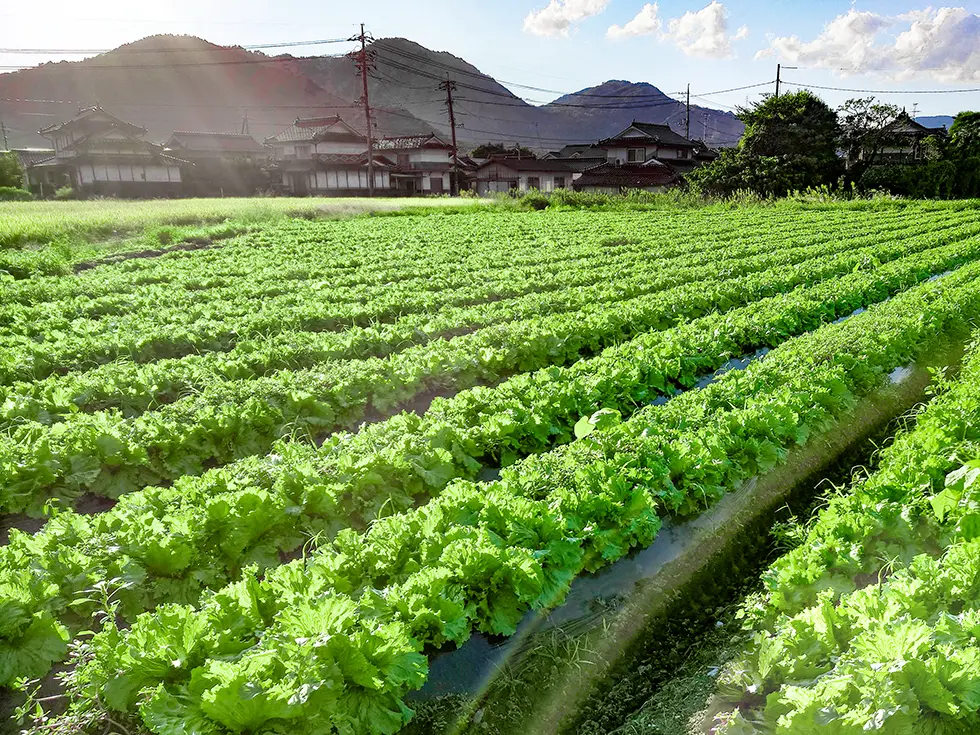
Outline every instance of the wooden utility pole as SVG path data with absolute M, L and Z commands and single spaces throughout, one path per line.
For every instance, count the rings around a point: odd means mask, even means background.
M 688 82 L 687 86 L 686 99 L 686 138 L 690 141 L 690 85 Z
M 359 50 L 348 55 L 354 60 L 362 79 L 362 97 L 358 102 L 363 105 L 366 124 L 366 134 L 368 149 L 368 193 L 371 198 L 374 194 L 374 168 L 373 145 L 373 127 L 368 88 L 368 79 L 369 73 L 373 66 L 374 53 L 367 50 L 367 43 L 369 39 L 364 30 L 364 24 L 360 25 L 360 34 L 349 39 L 355 41 L 360 41 L 361 46 Z
M 9 150 L 6 129 L 2 119 L 0 119 L 0 131 L 2 131 L 4 150 Z
M 781 64 L 777 63 L 777 68 L 775 84 L 775 97 L 778 98 L 780 93 L 781 77 L 781 71 L 783 68 Z M 798 67 L 792 66 L 788 66 L 784 68 L 792 70 L 798 69 Z
M 440 83 L 439 88 L 446 92 L 446 103 L 451 131 L 452 159 L 452 167 L 450 193 L 455 196 L 459 194 L 459 187 L 458 152 L 456 132 L 456 123 L 455 119 L 452 94 L 456 87 L 456 83 L 449 78 L 448 72 L 446 82 Z

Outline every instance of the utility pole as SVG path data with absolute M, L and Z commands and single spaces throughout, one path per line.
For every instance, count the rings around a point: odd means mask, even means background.
M 244 114 L 242 123 L 241 134 L 244 135 L 249 133 L 247 109 Z
M 782 69 L 781 64 L 777 63 L 777 70 L 775 84 L 775 97 L 778 98 L 780 93 L 781 75 L 781 71 Z M 788 66 L 784 69 L 794 70 L 799 68 L 798 67 L 792 66 Z
M 368 75 L 373 66 L 374 53 L 367 50 L 367 41 L 369 40 L 364 31 L 364 24 L 360 24 L 360 34 L 348 40 L 360 41 L 361 47 L 358 51 L 353 52 L 348 56 L 354 60 L 362 79 L 362 98 L 358 101 L 363 105 L 366 123 L 366 133 L 368 149 L 368 191 L 369 197 L 374 197 L 374 170 L 373 147 L 373 127 L 368 89 Z
M 4 150 L 10 150 L 8 145 L 6 129 L 2 119 L 0 119 L 0 131 L 2 131 L 3 142 L 4 146 Z
M 686 99 L 686 138 L 690 141 L 690 85 L 688 82 L 687 86 Z
M 456 133 L 456 123 L 455 119 L 452 94 L 456 87 L 456 83 L 450 79 L 448 71 L 447 78 L 445 82 L 440 83 L 439 88 L 446 92 L 446 103 L 451 131 L 452 159 L 452 168 L 450 192 L 452 196 L 459 195 L 459 190 L 458 151 Z

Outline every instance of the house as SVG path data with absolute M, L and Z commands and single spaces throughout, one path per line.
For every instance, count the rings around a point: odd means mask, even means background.
M 70 186 L 82 195 L 104 195 L 126 197 L 167 197 L 181 194 L 181 166 L 188 163 L 165 153 L 162 147 L 143 140 L 146 128 L 120 120 L 99 106 L 81 108 L 71 120 L 44 128 L 38 133 L 53 142 L 54 155 L 31 166 L 29 175 L 32 185 L 43 194 L 51 193 L 59 187 Z
M 580 145 L 566 145 L 560 150 L 547 153 L 542 160 L 559 160 L 577 172 L 583 172 L 589 168 L 593 168 L 607 161 L 607 151 L 592 144 L 582 144 Z
M 875 136 L 883 144 L 876 154 L 865 147 L 860 147 L 857 154 L 858 160 L 863 160 L 869 156 L 873 157 L 872 165 L 909 164 L 927 161 L 927 147 L 924 142 L 931 137 L 944 138 L 948 135 L 945 127 L 927 127 L 917 122 L 903 110 L 894 120 L 883 128 L 880 136 Z
M 562 161 L 555 160 L 535 159 L 500 158 L 494 157 L 478 166 L 473 173 L 473 183 L 478 194 L 516 190 L 524 192 L 534 189 L 545 192 L 571 187 L 574 171 Z
M 249 134 L 205 132 L 175 131 L 165 145 L 165 152 L 188 162 L 181 170 L 185 193 L 194 196 L 245 196 L 250 195 L 265 187 L 265 178 L 262 169 L 269 156 L 269 151 Z
M 375 141 L 375 150 L 383 154 L 395 162 L 395 167 L 391 174 L 392 186 L 395 192 L 407 195 L 420 194 L 442 194 L 454 191 L 452 176 L 454 167 L 452 146 L 434 133 L 420 135 L 385 137 Z M 462 168 L 457 161 L 456 171 Z
M 13 154 L 17 159 L 23 173 L 23 188 L 30 189 L 32 184 L 30 177 L 30 168 L 36 164 L 54 157 L 55 149 L 43 148 L 18 148 L 4 151 L 0 151 L 0 155 L 7 153 Z
M 603 163 L 586 171 L 574 181 L 573 187 L 576 191 L 611 194 L 619 194 L 630 190 L 657 191 L 681 185 L 683 178 L 671 165 L 654 159 L 641 163 Z
M 656 124 L 633 121 L 630 126 L 612 137 L 599 141 L 594 147 L 605 150 L 607 162 L 640 163 L 655 159 L 685 168 L 694 168 L 695 154 L 700 146 L 696 143 L 675 132 L 667 125 Z
M 272 152 L 272 161 L 267 168 L 274 180 L 286 191 L 295 195 L 364 195 L 369 192 L 367 139 L 348 125 L 338 116 L 313 118 L 297 118 L 290 127 L 264 141 Z M 391 173 L 395 166 L 394 161 L 374 151 L 371 155 L 374 168 L 374 191 L 387 192 L 391 187 Z

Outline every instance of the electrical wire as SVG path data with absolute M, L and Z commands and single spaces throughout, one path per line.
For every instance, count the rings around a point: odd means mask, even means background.
M 819 89 L 824 90 L 848 92 L 880 94 L 945 94 L 968 93 L 980 92 L 980 88 L 937 90 L 900 90 L 864 89 L 824 86 L 812 84 L 803 84 L 785 80 L 781 80 L 781 84 L 788 84 L 795 87 Z

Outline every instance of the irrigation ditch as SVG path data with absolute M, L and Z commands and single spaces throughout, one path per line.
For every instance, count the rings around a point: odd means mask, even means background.
M 880 389 L 858 402 L 851 414 L 788 455 L 785 463 L 764 475 L 755 477 L 694 519 L 669 518 L 651 547 L 633 552 L 604 570 L 576 579 L 564 603 L 554 610 L 529 612 L 513 636 L 499 639 L 476 634 L 460 648 L 432 655 L 428 682 L 409 702 L 418 714 L 405 732 L 414 735 L 461 735 L 465 733 L 544 735 L 569 732 L 578 735 L 711 735 L 713 676 L 738 647 L 741 639 L 737 611 L 744 597 L 760 589 L 760 573 L 785 549 L 773 526 L 809 516 L 832 488 L 848 485 L 855 467 L 873 467 L 879 448 L 892 436 L 914 407 L 927 399 L 933 368 L 957 369 L 965 346 L 958 338 L 937 343 L 919 362 L 896 369 Z M 765 352 L 732 360 L 725 369 L 742 369 Z

